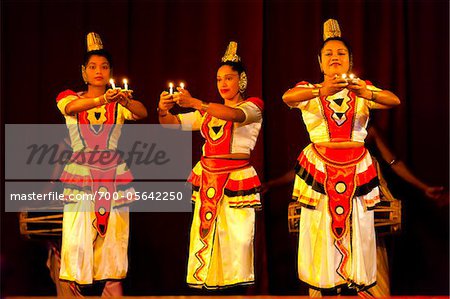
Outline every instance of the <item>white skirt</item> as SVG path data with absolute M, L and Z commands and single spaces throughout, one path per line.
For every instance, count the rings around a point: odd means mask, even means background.
M 221 200 L 218 205 L 218 212 L 217 217 L 209 234 L 204 241 L 200 236 L 200 221 L 199 212 L 201 203 L 201 199 L 195 200 L 195 207 L 193 221 L 191 227 L 187 282 L 191 287 L 206 288 L 212 289 L 240 285 L 250 284 L 254 283 L 254 244 L 255 212 L 254 208 L 230 208 L 227 201 Z
M 79 202 L 66 204 L 64 209 L 62 242 L 60 279 L 64 280 L 73 281 L 79 284 L 91 284 L 95 281 L 109 279 L 122 279 L 126 277 L 128 266 L 128 261 L 127 254 L 129 234 L 129 206 L 124 206 L 117 208 L 112 208 L 110 212 L 108 227 L 105 237 L 100 236 L 93 224 L 96 219 L 94 211 L 94 202 L 90 201 L 81 201 Z
M 363 289 L 372 285 L 376 282 L 376 243 L 374 223 L 374 212 L 366 210 L 358 197 L 353 198 L 353 207 L 350 220 L 351 230 L 340 240 L 335 239 L 331 230 L 331 217 L 328 211 L 328 200 L 322 200 L 318 205 L 315 210 L 302 207 L 301 214 L 299 237 L 298 266 L 299 278 L 315 288 L 320 289 L 329 289 L 341 285 L 354 285 Z

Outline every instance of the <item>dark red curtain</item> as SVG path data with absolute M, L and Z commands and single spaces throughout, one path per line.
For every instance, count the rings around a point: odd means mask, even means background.
M 352 44 L 354 55 L 354 73 L 398 94 L 403 104 L 391 111 L 376 112 L 373 116 L 374 123 L 382 132 L 393 149 L 421 179 L 427 183 L 448 186 L 448 53 L 449 31 L 448 2 L 432 0 L 400 1 L 339 1 L 285 0 L 203 1 L 179 0 L 93 1 L 3 0 L 1 10 L 2 31 L 1 36 L 1 90 L 3 123 L 62 123 L 63 119 L 55 105 L 55 96 L 64 89 L 82 90 L 80 67 L 85 49 L 85 34 L 91 31 L 99 32 L 106 47 L 114 57 L 114 78 L 128 77 L 131 87 L 149 110 L 149 117 L 140 123 L 157 123 L 156 108 L 159 95 L 170 81 L 185 81 L 193 96 L 209 101 L 220 100 L 215 85 L 215 72 L 229 40 L 236 40 L 249 77 L 249 95 L 262 97 L 266 105 L 264 127 L 252 159 L 263 180 L 275 178 L 292 168 L 296 157 L 309 140 L 298 110 L 288 110 L 281 100 L 282 93 L 302 79 L 314 82 L 321 80 L 316 56 L 321 42 L 323 21 L 331 17 L 339 20 L 343 34 Z M 403 233 L 390 239 L 390 250 L 393 294 L 448 294 L 448 207 L 438 207 L 393 175 L 391 184 L 398 197 L 405 200 Z M 186 213 L 137 213 L 132 215 L 129 276 L 125 283 L 126 295 L 144 295 L 204 294 L 190 289 L 184 284 L 190 215 Z M 236 293 L 306 295 L 306 286 L 296 278 L 296 238 L 287 232 L 287 205 L 290 200 L 290 186 L 270 191 L 264 198 L 264 211 L 258 214 L 256 246 L 257 286 Z M 22 240 L 18 235 L 17 215 L 2 212 L 2 295 L 49 295 L 54 291 L 45 269 L 45 250 L 40 243 Z M 199 158 L 201 138 L 194 133 L 194 161 Z

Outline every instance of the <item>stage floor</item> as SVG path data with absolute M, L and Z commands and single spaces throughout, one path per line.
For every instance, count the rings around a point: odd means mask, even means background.
M 261 295 L 262 296 L 254 295 L 243 295 L 217 296 L 213 296 L 206 294 L 201 296 L 134 296 L 112 297 L 108 297 L 112 299 L 114 298 L 127 299 L 202 299 L 209 298 L 213 299 L 216 298 L 239 299 L 294 299 L 311 298 L 307 296 L 283 296 Z M 382 298 L 404 299 L 408 298 L 417 299 L 437 299 L 450 298 L 447 296 L 425 296 L 398 296 L 384 297 Z M 13 296 L 9 297 L 3 297 L 6 299 L 47 299 L 64 298 L 62 297 L 45 297 L 31 296 L 27 297 L 21 296 Z M 341 299 L 348 298 L 363 298 L 356 296 L 326 296 L 323 298 L 337 298 Z M 84 298 L 102 298 L 100 297 L 90 297 L 88 296 Z

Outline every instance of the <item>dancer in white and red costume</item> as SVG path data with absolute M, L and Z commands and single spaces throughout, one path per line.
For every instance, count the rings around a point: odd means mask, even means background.
M 104 49 L 99 34 L 89 33 L 87 37 L 88 48 L 82 68 L 82 74 L 87 87 L 87 91 L 76 92 L 69 90 L 60 93 L 57 98 L 57 106 L 64 117 L 69 131 L 73 154 L 70 162 L 65 167 L 60 179 L 64 186 L 64 195 L 67 200 L 64 209 L 61 257 L 60 280 L 70 283 L 72 294 L 64 294 L 81 296 L 80 286 L 89 286 L 98 281 L 107 281 L 102 295 L 122 296 L 121 279 L 125 278 L 128 267 L 127 255 L 129 228 L 129 214 L 127 204 L 132 196 L 124 194 L 135 192 L 131 186 L 132 176 L 127 166 L 115 152 L 121 132 L 121 125 L 126 120 L 136 120 L 146 117 L 147 112 L 142 103 L 131 98 L 131 91 L 118 89 L 106 89 L 112 74 L 112 60 L 110 54 Z M 118 193 L 121 200 L 101 200 L 99 196 L 93 201 L 80 199 L 82 195 L 101 194 L 98 192 L 108 193 L 110 197 L 104 196 L 109 199 Z M 106 154 L 109 159 L 101 159 Z M 101 160 L 109 160 L 103 164 Z
M 373 207 L 380 201 L 377 174 L 370 155 L 364 146 L 364 140 L 367 134 L 366 127 L 368 122 L 370 109 L 385 109 L 399 104 L 400 100 L 391 92 L 377 88 L 369 82 L 350 76 L 352 60 L 351 50 L 347 43 L 341 38 L 339 26 L 335 20 L 329 20 L 324 25 L 324 42 L 321 48 L 319 60 L 325 80 L 319 84 L 301 82 L 283 95 L 283 101 L 291 107 L 300 108 L 312 143 L 303 150 L 298 159 L 293 195 L 302 205 L 299 238 L 298 266 L 299 278 L 317 290 L 339 290 L 343 285 L 361 292 L 376 284 L 376 246 Z
M 231 42 L 217 72 L 217 87 L 225 104 L 206 103 L 192 97 L 186 89 L 178 88 L 174 95 L 164 92 L 160 95 L 159 112 L 159 119 L 162 124 L 179 124 L 183 130 L 200 130 L 205 140 L 201 161 L 194 167 L 189 179 L 193 189 L 192 199 L 195 203 L 195 207 L 191 229 L 187 281 L 191 287 L 220 288 L 254 283 L 254 262 L 253 245 L 255 225 L 255 209 L 260 207 L 260 182 L 254 169 L 249 163 L 250 151 L 254 148 L 262 123 L 263 101 L 258 98 L 243 98 L 247 83 L 247 77 L 239 57 L 236 55 L 237 43 Z M 196 108 L 195 112 L 173 115 L 169 111 L 175 103 L 183 107 Z

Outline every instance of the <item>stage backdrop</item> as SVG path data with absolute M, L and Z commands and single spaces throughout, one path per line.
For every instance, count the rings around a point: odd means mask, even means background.
M 281 94 L 300 81 L 320 82 L 321 78 L 317 60 L 317 53 L 321 43 L 323 22 L 328 18 L 338 19 L 344 36 L 352 44 L 354 55 L 354 71 L 359 77 L 372 81 L 376 86 L 394 91 L 403 103 L 391 111 L 378 112 L 373 115 L 374 122 L 398 156 L 426 183 L 448 186 L 448 65 L 449 8 L 447 1 L 358 1 L 261 0 L 221 1 L 155 1 L 147 0 L 125 1 L 93 1 L 3 0 L 1 10 L 2 31 L 1 38 L 1 91 L 3 124 L 58 124 L 64 121 L 55 104 L 56 95 L 65 89 L 84 90 L 80 69 L 85 48 L 85 35 L 93 30 L 101 35 L 105 46 L 114 56 L 114 78 L 127 77 L 136 97 L 146 105 L 150 116 L 139 123 L 157 123 L 156 107 L 159 95 L 169 82 L 184 81 L 193 96 L 208 101 L 219 101 L 215 78 L 218 64 L 229 41 L 234 40 L 239 43 L 238 51 L 246 66 L 249 79 L 248 95 L 262 97 L 266 104 L 264 126 L 252 159 L 263 181 L 273 179 L 291 169 L 299 152 L 309 141 L 298 110 L 290 110 L 282 103 Z M 388 239 L 392 278 L 393 295 L 448 294 L 448 206 L 437 206 L 392 174 L 388 175 L 395 195 L 403 200 L 403 233 Z M 189 289 L 184 281 L 187 258 L 190 213 L 136 213 L 132 215 L 129 275 L 125 282 L 126 295 L 212 294 Z M 287 206 L 290 200 L 291 185 L 267 192 L 264 198 L 264 210 L 258 214 L 256 245 L 257 285 L 246 290 L 237 290 L 224 293 L 275 294 L 307 295 L 307 287 L 296 278 L 296 238 L 287 232 Z M 23 240 L 18 233 L 17 214 L 2 211 L 1 280 L 2 295 L 51 295 L 54 289 L 45 267 L 46 253 L 45 245 L 40 242 Z M 200 157 L 201 137 L 194 133 L 193 162 Z

